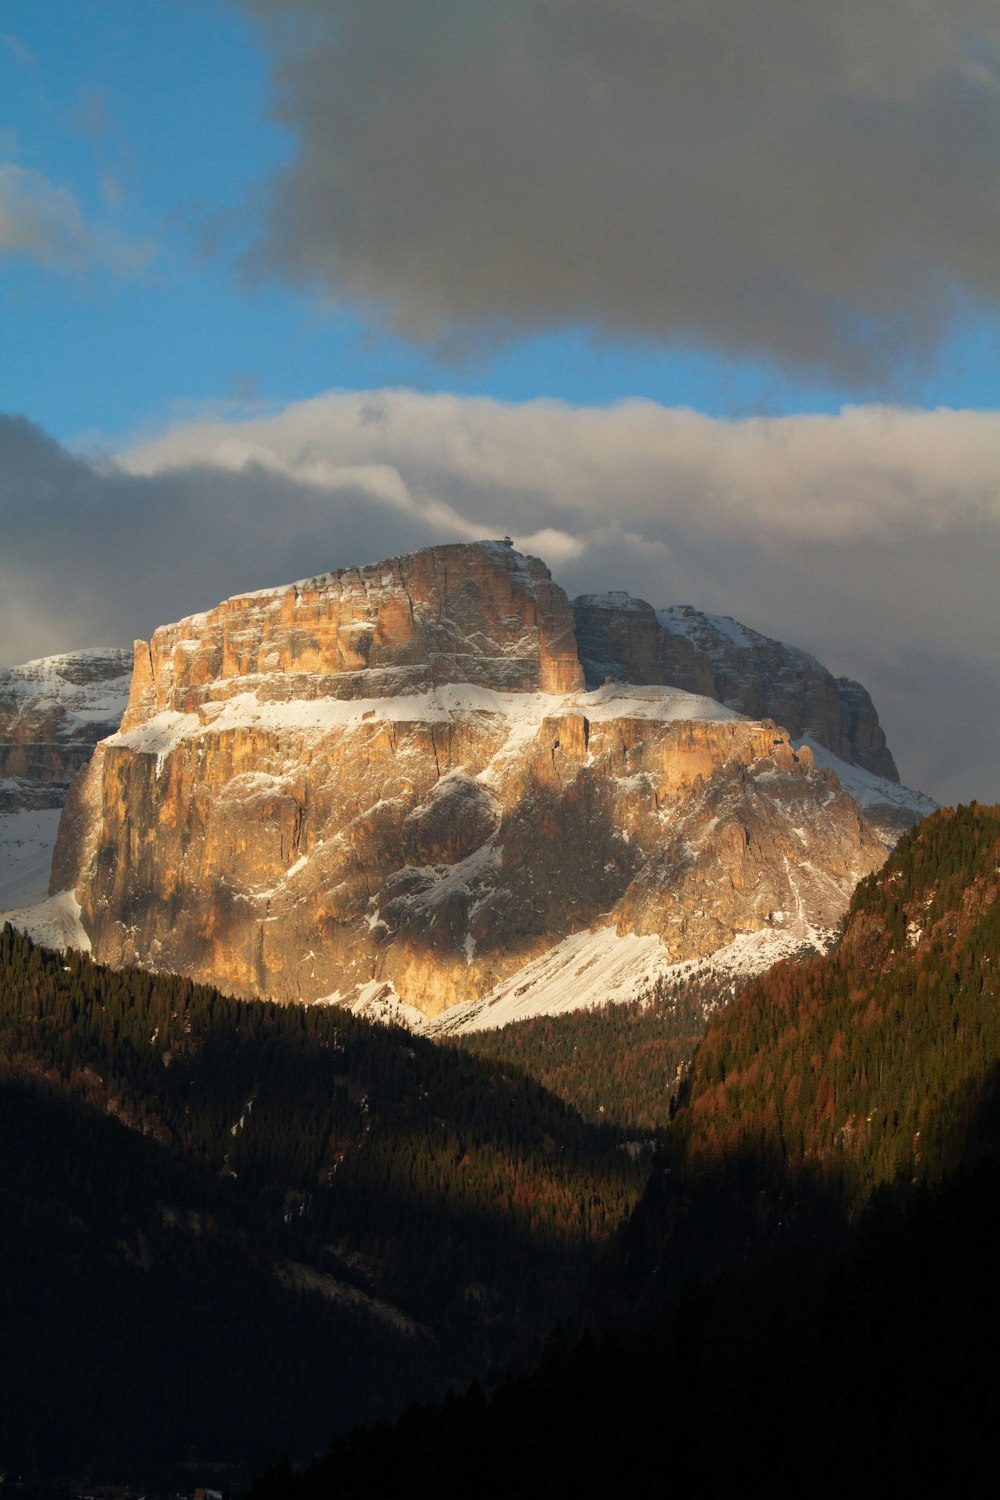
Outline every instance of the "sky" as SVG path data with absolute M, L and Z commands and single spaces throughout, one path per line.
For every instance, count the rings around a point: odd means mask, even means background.
M 230 594 L 449 540 L 510 533 L 570 591 L 625 588 L 656 604 L 691 603 L 803 646 L 871 690 L 905 780 L 942 800 L 1000 800 L 1000 610 L 1000 6 L 984 0 L 465 0 L 0 0 L 0 663 L 133 637 Z

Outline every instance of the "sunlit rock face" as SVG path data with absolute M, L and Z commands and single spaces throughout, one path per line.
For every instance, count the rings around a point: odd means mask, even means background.
M 189 712 L 252 689 L 266 701 L 396 696 L 452 682 L 480 683 L 500 690 L 561 692 L 583 687 L 571 607 L 543 564 L 500 542 L 435 547 L 381 563 L 329 573 L 287 587 L 232 598 L 210 611 L 156 630 L 149 645 L 136 644 L 134 686 L 124 727 L 131 728 L 163 710 Z
M 0 813 L 61 808 L 70 781 L 88 762 L 96 742 L 117 730 L 128 698 L 133 653 L 114 648 L 101 648 L 45 658 L 14 667 L 0 667 Z
M 846 678 L 835 678 L 809 653 L 766 637 L 728 617 L 706 615 L 686 605 L 659 610 L 624 593 L 579 596 L 574 602 L 577 633 L 588 684 L 594 685 L 607 679 L 671 685 L 706 694 L 749 717 L 774 719 L 798 738 L 809 734 L 844 762 L 855 765 L 896 784 L 899 776 L 870 697 L 861 685 Z
M 499 543 L 438 548 L 231 601 L 137 642 L 132 697 L 120 732 L 102 743 L 72 793 L 61 826 L 51 888 L 75 887 L 97 958 L 184 972 L 235 991 L 306 1001 L 382 983 L 428 1016 L 481 996 L 568 935 L 596 925 L 658 936 L 678 961 L 714 951 L 740 933 L 772 928 L 802 937 L 837 924 L 855 882 L 883 861 L 886 845 L 850 795 L 783 726 L 742 715 L 715 697 L 654 682 L 585 688 L 569 602 L 541 563 Z M 681 645 L 695 684 L 707 686 L 705 662 Z

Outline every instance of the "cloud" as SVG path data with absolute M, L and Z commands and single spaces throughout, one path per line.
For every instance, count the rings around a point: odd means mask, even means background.
M 112 457 L 83 460 L 22 419 L 0 418 L 0 660 L 13 662 L 78 646 L 124 642 L 231 594 L 407 551 L 434 542 L 511 534 L 521 547 L 543 557 L 570 593 L 623 587 L 657 605 L 684 602 L 725 614 L 812 651 L 834 671 L 859 678 L 872 692 L 905 778 L 943 800 L 1000 800 L 1000 647 L 996 627 L 996 582 L 1000 567 L 1000 414 L 855 406 L 838 415 L 725 421 L 636 400 L 601 409 L 576 409 L 547 400 L 509 406 L 491 400 L 385 391 L 330 395 L 241 421 L 227 411 L 184 423 Z
M 334 561 L 380 556 L 385 551 L 386 518 L 369 491 L 353 485 L 323 488 L 251 462 L 230 468 L 190 462 L 178 470 L 145 476 L 128 473 L 111 459 L 88 462 L 67 452 L 37 427 L 21 418 L 0 417 L 0 646 L 0 658 L 8 663 L 93 644 L 129 644 L 137 636 L 147 637 L 158 624 L 205 607 L 234 592 L 315 573 Z M 404 551 L 425 543 L 428 526 L 399 513 L 392 518 L 392 538 Z
M 270 215 L 255 264 L 329 295 L 374 307 L 405 336 L 446 344 L 583 324 L 610 335 L 768 358 L 890 390 L 901 369 L 929 358 L 959 308 L 996 309 L 1000 296 L 1000 12 L 994 0 L 950 0 L 947 6 L 902 0 L 753 0 L 383 0 L 236 0 L 260 19 L 274 59 L 274 113 L 297 137 L 297 154 L 271 181 Z
M 68 189 L 54 185 L 39 171 L 0 161 L 0 253 L 23 257 L 45 266 L 78 272 L 100 265 L 119 275 L 137 275 L 147 266 L 152 254 L 150 247 L 131 244 L 111 226 L 88 223 L 74 195 Z

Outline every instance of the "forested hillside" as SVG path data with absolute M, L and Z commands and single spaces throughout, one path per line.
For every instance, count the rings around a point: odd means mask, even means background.
M 1000 1389 L 995 1358 L 1000 1322 L 995 1250 L 1000 1232 L 1000 1036 L 995 972 L 1000 962 L 1000 810 L 972 806 L 938 814 L 906 836 L 882 872 L 859 887 L 834 955 L 764 975 L 712 1022 L 696 1057 L 644 1200 L 611 1248 L 590 1305 L 593 1322 L 619 1328 L 571 1347 L 554 1339 L 537 1373 L 504 1385 L 489 1399 L 476 1389 L 450 1406 L 412 1413 L 375 1441 L 356 1440 L 292 1483 L 270 1474 L 259 1486 L 260 1497 L 384 1494 L 433 1475 L 437 1494 L 512 1495 L 526 1472 L 538 1488 L 654 1494 L 679 1485 L 791 1494 L 969 1493 L 1000 1461 L 995 1415 Z
M 460 1034 L 446 1043 L 483 1058 L 517 1067 L 578 1110 L 586 1120 L 620 1126 L 644 1138 L 652 1138 L 669 1122 L 683 1071 L 705 1031 L 708 1015 L 730 1002 L 738 987 L 731 978 L 706 975 L 683 980 L 659 980 L 649 992 L 626 1004 L 613 1004 L 510 1024 L 500 1029 Z
M 709 1174 L 779 1185 L 783 1196 L 800 1186 L 853 1220 L 882 1188 L 902 1192 L 936 1183 L 996 1144 L 981 1111 L 1000 1068 L 1000 811 L 972 806 L 939 813 L 905 836 L 883 870 L 858 886 L 838 947 L 830 957 L 777 967 L 750 985 L 733 1005 L 710 1024 L 685 1087 L 664 1163 L 685 1180 Z
M 919 1188 L 932 1187 L 995 1148 L 992 1090 L 1000 1067 L 1000 1010 L 997 1000 L 1000 937 L 1000 811 L 972 806 L 937 813 L 904 837 L 880 874 L 861 882 L 847 914 L 842 939 L 831 956 L 776 967 L 747 987 L 733 1004 L 711 1021 L 681 1092 L 679 1108 L 643 1201 L 602 1267 L 597 1303 L 625 1314 L 664 1304 L 691 1274 L 717 1273 L 780 1245 L 830 1243 L 859 1221 L 874 1198 L 905 1201 Z
M 523 1074 L 327 1008 L 286 1007 L 231 999 L 181 979 L 103 968 L 82 955 L 46 953 L 8 927 L 0 932 L 0 1196 L 6 1230 L 0 1246 L 5 1322 L 0 1465 L 56 1467 L 161 1462 L 198 1450 L 223 1459 L 317 1451 L 334 1433 L 536 1349 L 552 1318 L 571 1314 L 600 1247 L 634 1205 L 647 1169 L 621 1149 L 622 1133 L 590 1124 Z

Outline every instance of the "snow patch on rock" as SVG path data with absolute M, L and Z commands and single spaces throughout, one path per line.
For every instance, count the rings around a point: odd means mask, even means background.
M 80 906 L 73 891 L 65 891 L 30 906 L 0 913 L 0 921 L 5 921 L 24 932 L 36 943 L 62 951 L 71 948 L 87 952 L 91 950 L 90 940 L 82 924 Z
M 262 700 L 256 691 L 247 691 L 191 714 L 164 709 L 134 729 L 113 734 L 105 744 L 156 756 L 158 772 L 165 758 L 177 747 L 200 734 L 250 729 L 279 734 L 291 731 L 321 736 L 339 728 L 355 727 L 366 721 L 377 723 L 449 723 L 456 715 L 482 714 L 506 720 L 508 732 L 507 750 L 514 751 L 537 731 L 545 718 L 577 712 L 594 723 L 629 717 L 653 722 L 695 721 L 726 722 L 743 717 L 715 700 L 668 687 L 609 683 L 595 690 L 565 694 L 500 692 L 473 683 L 455 683 L 419 693 L 375 698 L 344 699 L 327 696 L 280 701 Z
M 896 837 L 903 826 L 922 819 L 938 809 L 938 804 L 925 794 L 877 776 L 860 765 L 846 763 L 808 734 L 792 743 L 796 751 L 806 746 L 811 752 L 815 763 L 820 769 L 833 771 L 844 789 L 879 828 L 884 833 L 885 813 L 899 818 Z M 895 837 L 886 843 L 895 843 Z
M 704 977 L 745 980 L 800 952 L 806 944 L 825 952 L 835 934 L 810 929 L 805 933 L 769 929 L 743 934 L 709 957 L 672 963 L 667 944 L 655 935 L 620 934 L 611 926 L 581 931 L 566 938 L 478 1000 L 458 1005 L 431 1019 L 400 1000 L 392 986 L 374 981 L 346 998 L 336 994 L 319 1003 L 344 1003 L 352 1012 L 386 1024 L 398 1024 L 430 1038 L 498 1029 L 523 1020 L 633 1001 L 650 991 L 658 981 L 675 982 Z

